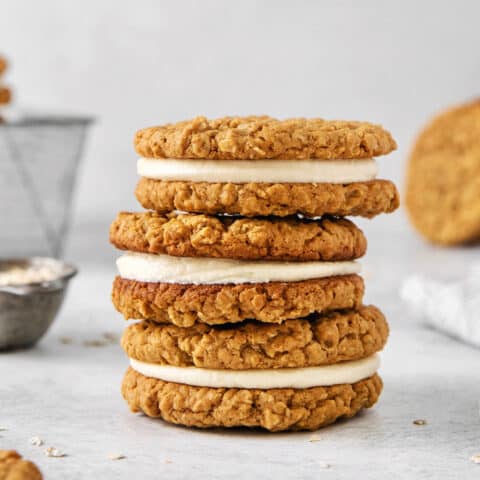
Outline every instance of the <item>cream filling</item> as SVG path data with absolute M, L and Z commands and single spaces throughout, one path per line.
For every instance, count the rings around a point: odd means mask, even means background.
M 176 181 L 236 183 L 334 183 L 338 184 L 368 181 L 376 177 L 378 169 L 375 159 L 350 160 L 230 160 L 157 159 L 140 158 L 137 163 L 137 172 L 140 176 L 158 180 Z
M 159 254 L 151 254 L 128 252 L 117 259 L 117 266 L 120 276 L 127 279 L 145 282 L 178 283 L 183 284 L 231 284 L 299 281 L 318 278 L 359 273 L 361 264 L 353 261 L 323 262 L 318 261 L 306 262 L 261 261 L 237 260 L 220 258 L 190 257 L 176 257 Z
M 130 359 L 130 366 L 142 375 L 165 381 L 203 387 L 227 388 L 263 389 L 286 388 L 304 389 L 319 386 L 327 386 L 343 384 L 351 384 L 372 376 L 378 369 L 380 365 L 379 355 L 375 354 L 364 359 L 323 366 L 300 368 L 295 368 L 240 370 L 231 370 L 209 369 L 193 367 L 180 367 L 142 362 L 134 359 Z

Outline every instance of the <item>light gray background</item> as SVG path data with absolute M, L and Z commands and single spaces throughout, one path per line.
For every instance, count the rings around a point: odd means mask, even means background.
M 416 132 L 431 114 L 452 103 L 467 99 L 479 93 L 480 1 L 331 1 L 106 1 L 0 0 L 0 50 L 11 57 L 13 65 L 8 77 L 20 106 L 50 111 L 90 114 L 97 117 L 81 171 L 75 207 L 76 215 L 67 255 L 79 265 L 82 273 L 74 280 L 65 306 L 48 336 L 34 350 L 4 354 L 0 359 L 0 426 L 9 429 L 0 433 L 0 448 L 16 448 L 39 464 L 49 479 L 118 478 L 225 478 L 230 477 L 301 478 L 478 478 L 480 467 L 469 459 L 480 452 L 478 351 L 424 327 L 411 316 L 398 297 L 402 280 L 411 272 L 458 277 L 478 258 L 478 250 L 431 248 L 413 233 L 402 212 L 359 222 L 369 238 L 369 254 L 362 260 L 367 288 L 366 302 L 380 305 L 392 327 L 381 370 L 386 390 L 374 410 L 318 432 L 319 442 L 310 443 L 310 433 L 271 435 L 241 431 L 190 431 L 130 415 L 117 390 L 127 361 L 117 344 L 94 349 L 83 342 L 100 338 L 105 329 L 120 335 L 124 324 L 108 302 L 116 252 L 107 243 L 107 226 L 119 209 L 139 209 L 133 197 L 136 174 L 132 138 L 136 128 L 202 115 L 266 113 L 280 117 L 307 116 L 368 120 L 384 124 L 398 140 L 399 150 L 381 161 L 381 175 L 402 183 L 406 156 Z M 27 441 L 34 434 L 69 453 L 65 459 L 50 459 Z M 108 453 L 125 453 L 128 458 L 118 462 L 107 460 Z M 427 425 L 419 428 L 411 423 L 416 418 L 427 419 Z M 68 335 L 74 344 L 62 346 L 58 337 Z M 332 468 L 321 469 L 326 461 Z

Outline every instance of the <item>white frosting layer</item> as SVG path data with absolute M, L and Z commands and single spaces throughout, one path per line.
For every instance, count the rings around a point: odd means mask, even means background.
M 171 181 L 178 181 L 236 183 L 338 183 L 336 184 L 367 181 L 375 178 L 378 171 L 376 159 L 348 160 L 232 160 L 154 159 L 140 158 L 137 163 L 137 171 L 140 176 L 155 179 Z
M 296 281 L 340 275 L 359 273 L 361 264 L 353 261 L 333 262 L 293 262 L 236 260 L 219 258 L 189 257 L 175 257 L 166 255 L 129 252 L 117 259 L 117 266 L 121 277 L 128 279 L 145 282 L 154 282 L 192 284 L 260 283 L 278 281 Z
M 145 376 L 171 382 L 203 387 L 260 389 L 289 388 L 303 389 L 318 386 L 328 386 L 342 384 L 350 384 L 372 376 L 378 369 L 380 365 L 379 356 L 375 354 L 364 359 L 325 366 L 298 368 L 294 368 L 242 370 L 230 370 L 208 369 L 193 367 L 180 367 L 147 363 L 130 358 L 131 367 L 138 372 Z

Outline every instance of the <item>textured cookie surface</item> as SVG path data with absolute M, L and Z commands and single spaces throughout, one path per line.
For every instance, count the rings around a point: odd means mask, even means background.
M 140 178 L 136 190 L 136 196 L 141 205 L 145 208 L 165 213 L 175 210 L 180 210 L 194 213 L 242 215 L 247 217 L 275 215 L 281 217 L 299 214 L 311 217 L 316 217 L 325 215 L 373 217 L 381 213 L 390 213 L 399 207 L 399 194 L 394 184 L 386 180 L 376 180 L 346 184 L 327 184 L 283 183 L 279 184 L 263 183 L 249 183 L 245 184 L 169 181 Z
M 10 450 L 0 450 L 0 480 L 42 480 L 42 476 L 38 468 L 31 462 L 23 459 L 16 451 Z
M 320 119 L 297 119 L 279 120 L 265 116 L 227 117 L 212 120 L 202 117 L 176 123 L 143 129 L 136 133 L 134 142 L 137 153 L 148 158 L 185 158 L 218 159 L 352 159 L 368 158 L 389 153 L 396 148 L 396 144 L 389 132 L 380 126 L 364 122 L 344 121 L 331 121 Z
M 293 219 L 251 219 L 224 217 L 214 217 L 203 215 L 162 215 L 154 212 L 134 213 L 121 212 L 112 224 L 110 230 L 110 240 L 117 248 L 146 253 L 161 253 L 177 256 L 230 258 L 241 259 L 316 260 L 329 261 L 354 259 L 364 255 L 366 248 L 366 240 L 361 230 L 348 220 L 342 219 L 324 219 L 317 221 Z
M 388 335 L 388 326 L 384 316 L 375 306 L 362 306 L 356 311 L 337 312 L 321 316 L 316 315 L 306 319 L 288 320 L 279 325 L 263 324 L 252 322 L 226 327 L 214 327 L 200 324 L 189 328 L 182 328 L 170 325 L 160 325 L 148 322 L 140 322 L 129 326 L 125 331 L 122 338 L 122 346 L 129 357 L 149 363 L 156 363 L 183 367 L 190 366 L 214 369 L 232 369 L 236 370 L 304 367 L 335 364 L 339 362 L 362 359 L 379 351 L 385 346 Z
M 412 151 L 408 165 L 406 196 L 406 205 L 413 224 L 424 237 L 435 243 L 450 245 L 480 240 L 480 99 L 470 103 L 456 107 L 441 114 L 433 119 L 420 135 Z
M 113 285 L 112 300 L 115 307 L 128 319 L 145 319 L 160 323 L 169 323 L 182 327 L 189 327 L 195 324 L 206 324 L 215 325 L 240 322 L 249 319 L 254 319 L 267 323 L 280 323 L 287 319 L 304 317 L 316 312 L 320 313 L 335 310 L 356 308 L 361 305 L 364 292 L 363 279 L 357 275 L 346 275 L 296 282 L 277 282 L 252 284 L 200 285 L 192 285 L 140 282 L 116 277 Z
M 129 367 L 123 381 L 122 393 L 132 411 L 136 412 L 140 411 L 151 417 L 161 418 L 171 423 L 202 428 L 215 427 L 261 427 L 271 431 L 294 430 L 313 430 L 332 423 L 342 417 L 351 417 L 364 408 L 369 408 L 375 404 L 382 390 L 382 381 L 377 374 L 353 384 L 347 384 L 325 387 L 316 387 L 298 390 L 294 389 L 278 389 L 264 390 L 197 387 L 167 382 L 143 376 Z

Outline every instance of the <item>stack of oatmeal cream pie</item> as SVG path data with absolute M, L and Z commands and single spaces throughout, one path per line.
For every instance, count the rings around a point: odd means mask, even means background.
M 379 308 L 363 305 L 364 284 L 357 259 L 364 255 L 367 243 L 363 232 L 344 216 L 373 216 L 394 211 L 400 202 L 395 185 L 387 180 L 376 180 L 377 167 L 374 157 L 392 152 L 397 146 L 390 134 L 380 126 L 359 122 L 294 119 L 282 121 L 267 117 L 222 118 L 215 120 L 201 118 L 142 130 L 135 137 L 140 179 L 135 194 L 146 211 L 141 213 L 120 213 L 111 226 L 110 239 L 117 248 L 128 251 L 118 259 L 119 276 L 114 281 L 112 297 L 115 307 L 128 319 L 138 320 L 127 328 L 121 342 L 131 362 L 123 381 L 122 392 L 131 409 L 178 424 L 199 427 L 262 427 L 271 431 L 315 429 L 374 405 L 382 390 L 377 353 L 385 346 L 389 328 Z

